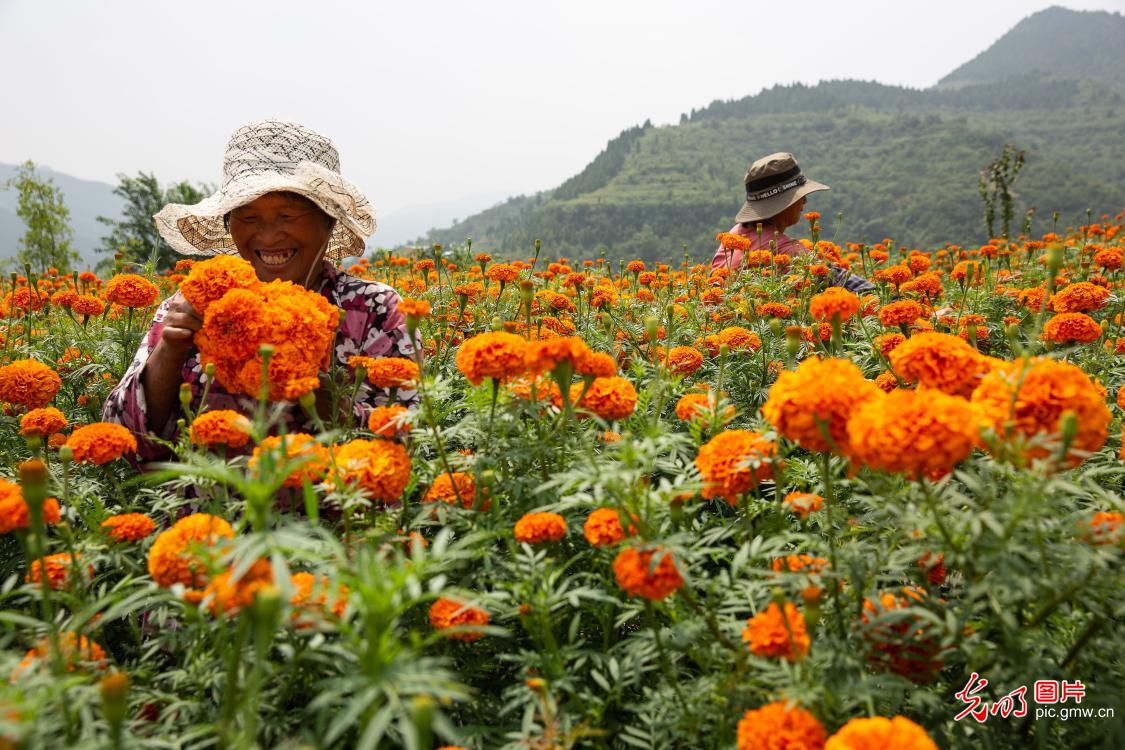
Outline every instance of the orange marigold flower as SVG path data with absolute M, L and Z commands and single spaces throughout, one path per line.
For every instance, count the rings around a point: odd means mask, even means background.
M 152 534 L 156 530 L 156 525 L 153 519 L 143 513 L 128 513 L 110 516 L 100 524 L 101 528 L 105 529 L 111 538 L 118 542 L 129 542 L 138 541 Z
M 1067 458 L 1067 465 L 1075 466 L 1082 462 L 1086 454 L 1098 451 L 1106 441 L 1111 414 L 1103 395 L 1085 372 L 1073 364 L 1049 359 L 1037 358 L 1029 362 L 1025 373 L 1023 361 L 1004 363 L 985 376 L 972 395 L 972 403 L 984 424 L 989 427 L 1003 440 L 1019 434 L 1027 439 L 1040 434 L 1051 435 L 1061 432 L 1063 419 L 1068 411 L 1076 416 L 1077 430 L 1071 443 Z M 1043 458 L 1051 453 L 1046 445 L 1026 446 L 1025 455 L 1030 458 Z
M 715 240 L 720 242 L 723 248 L 729 251 L 735 250 L 742 251 L 748 250 L 751 246 L 751 242 L 750 238 L 736 234 L 725 232 L 716 234 Z
M 908 326 L 912 324 L 923 315 L 922 305 L 912 300 L 899 300 L 883 306 L 880 310 L 878 315 L 880 323 L 886 327 L 894 327 L 902 325 Z
M 895 612 L 924 603 L 926 591 L 914 585 L 902 589 L 901 593 L 882 592 L 876 601 L 864 599 L 861 618 L 864 627 L 863 634 L 869 645 L 868 661 L 878 668 L 896 673 L 920 684 L 931 682 L 944 665 L 941 656 L 944 649 L 935 626 L 919 614 Z
M 398 311 L 408 318 L 414 318 L 418 319 L 428 316 L 432 310 L 430 304 L 427 300 L 408 298 L 405 297 L 400 299 L 397 307 Z
M 767 608 L 750 618 L 742 634 L 743 641 L 748 643 L 752 654 L 764 657 L 780 657 L 792 662 L 803 659 L 809 652 L 810 642 L 803 614 L 791 602 L 785 602 L 783 611 L 776 602 L 771 602 Z
M 30 410 L 45 407 L 56 395 L 62 383 L 58 374 L 48 366 L 31 359 L 24 359 L 15 361 L 0 368 L 0 401 L 18 405 Z
M 393 441 L 356 439 L 336 448 L 334 452 L 335 467 L 326 480 L 332 485 L 345 484 L 359 486 L 370 499 L 391 503 L 399 499 L 410 478 L 411 461 L 405 447 Z
M 268 559 L 260 559 L 253 562 L 236 580 L 233 567 L 217 574 L 208 582 L 203 594 L 203 601 L 214 616 L 234 616 L 244 608 L 252 605 L 257 595 L 264 590 L 274 589 L 274 583 L 272 566 Z
M 80 577 L 82 572 L 81 566 L 76 564 L 69 553 L 63 553 L 50 554 L 42 558 L 46 568 L 48 584 L 51 589 L 60 590 L 67 587 L 73 570 L 77 570 Z M 42 569 L 39 559 L 32 561 L 25 579 L 26 583 L 39 584 L 42 579 Z M 92 578 L 94 571 L 93 566 L 87 565 L 87 574 Z M 75 558 L 80 558 L 82 554 L 78 554 Z
M 74 313 L 86 317 L 96 317 L 102 315 L 105 310 L 105 303 L 99 298 L 89 295 L 78 295 L 73 301 L 70 307 Z
M 23 497 L 21 486 L 0 478 L 0 534 L 6 534 L 14 530 L 28 528 L 30 523 L 29 514 L 29 509 Z M 48 524 L 58 523 L 60 519 L 60 509 L 56 498 L 47 498 L 44 502 L 43 510 L 44 522 Z
M 106 284 L 104 295 L 108 302 L 128 308 L 145 308 L 154 304 L 159 296 L 159 288 L 154 284 L 141 276 L 133 274 L 118 274 L 109 280 Z
M 785 303 L 775 302 L 769 302 L 757 305 L 756 310 L 757 314 L 762 317 L 784 319 L 790 318 L 792 312 L 791 307 Z
M 850 319 L 860 309 L 860 301 L 857 295 L 841 287 L 829 287 L 823 292 L 814 296 L 810 300 L 809 308 L 811 316 L 816 320 L 822 322 L 831 322 L 835 319 L 842 323 Z
M 717 402 L 711 393 L 688 393 L 679 399 L 675 407 L 675 414 L 680 420 L 688 422 L 708 419 L 716 410 Z M 725 423 L 735 416 L 735 409 L 733 405 L 727 404 L 724 408 L 720 420 Z
M 873 338 L 873 342 L 884 357 L 889 357 L 890 352 L 906 341 L 906 337 L 900 333 L 886 333 Z
M 963 397 L 970 395 L 982 376 L 991 369 L 990 360 L 982 355 L 965 341 L 952 335 L 929 331 L 924 331 L 916 334 L 892 350 L 889 357 L 893 369 L 905 380 Z
M 977 441 L 977 418 L 968 400 L 933 389 L 908 390 L 896 389 L 889 394 L 861 405 L 848 421 L 850 456 L 853 462 L 873 469 L 907 474 L 912 480 L 923 476 L 934 480 L 950 473 L 955 466 L 970 455 Z
M 824 750 L 939 750 L 937 746 L 921 726 L 902 716 L 897 716 L 892 719 L 877 717 L 852 719 L 835 734 L 830 737 L 824 746 Z
M 412 426 L 408 418 L 408 409 L 402 405 L 395 405 L 375 407 L 370 414 L 368 421 L 368 429 L 378 436 L 386 438 L 392 438 L 401 433 L 409 431 Z
M 740 351 L 757 352 L 761 347 L 762 343 L 760 337 L 754 332 L 739 326 L 733 326 L 722 329 L 717 335 L 719 343 L 727 345 L 730 351 Z
M 485 277 L 491 281 L 497 282 L 503 284 L 511 283 L 519 278 L 519 269 L 507 264 L 498 263 L 489 267 L 485 273 Z
M 443 472 L 435 477 L 433 482 L 423 498 L 423 502 L 443 502 L 449 504 L 459 504 L 466 509 L 473 509 L 476 492 L 475 481 L 473 475 L 465 472 Z M 480 510 L 487 510 L 490 506 L 490 501 L 485 497 L 481 503 Z
M 613 568 L 617 584 L 630 595 L 636 595 L 652 600 L 661 600 L 678 590 L 684 583 L 671 552 L 665 551 L 660 547 L 644 550 L 631 546 L 623 549 L 617 554 L 613 563 Z M 653 560 L 656 556 L 659 561 L 654 567 Z
M 638 260 L 633 260 L 626 264 L 626 270 L 631 273 L 638 274 L 642 272 L 646 269 L 645 262 Z
M 702 366 L 704 359 L 702 353 L 693 347 L 683 346 L 677 346 L 668 351 L 667 364 L 670 371 L 681 376 L 690 376 Z
M 727 430 L 715 436 L 700 448 L 695 463 L 704 480 L 703 497 L 709 499 L 718 497 L 724 499 L 732 506 L 737 504 L 740 496 L 756 487 L 760 481 L 773 478 L 773 465 L 771 460 L 776 451 L 776 446 L 756 432 L 745 430 Z
M 585 538 L 591 545 L 596 547 L 612 545 L 626 538 L 626 533 L 622 526 L 619 512 L 612 508 L 599 508 L 592 512 L 584 523 L 583 530 Z M 630 523 L 629 528 L 629 536 L 635 534 L 636 528 Z
M 440 630 L 467 628 L 467 631 L 449 633 L 448 637 L 457 640 L 469 642 L 484 637 L 485 633 L 475 629 L 488 624 L 490 618 L 486 611 L 452 599 L 442 597 L 433 602 L 429 610 L 429 621 L 434 628 Z
M 354 368 L 361 366 L 365 368 L 368 381 L 378 388 L 414 387 L 421 373 L 417 363 L 409 359 L 397 357 L 385 357 L 375 358 L 360 356 L 354 356 L 349 359 L 348 365 Z
M 242 448 L 249 440 L 252 426 L 249 419 L 240 413 L 232 410 L 211 410 L 200 415 L 191 423 L 190 432 L 192 442 L 209 447 L 223 445 L 235 449 Z
M 746 712 L 739 722 L 737 732 L 737 750 L 822 750 L 827 736 L 826 731 L 813 715 L 800 707 L 783 702 L 774 702 Z
M 1121 540 L 1121 527 L 1125 519 L 1122 513 L 1100 511 L 1095 513 L 1093 518 L 1089 522 L 1089 533 L 1085 536 L 1096 545 L 1115 545 Z
M 135 437 L 127 428 L 115 423 L 98 422 L 82 426 L 74 430 L 65 444 L 73 450 L 73 461 L 81 463 L 90 463 L 101 465 L 122 457 L 127 453 L 136 453 L 138 448 Z
M 616 364 L 612 356 L 608 353 L 591 351 L 577 363 L 576 374 L 584 376 L 592 376 L 598 378 L 607 378 L 615 376 L 617 371 Z
M 783 500 L 783 505 L 788 508 L 800 518 L 806 518 L 811 513 L 821 510 L 823 506 L 823 498 L 813 493 L 792 492 L 787 494 Z
M 811 357 L 800 364 L 796 371 L 783 371 L 770 389 L 768 398 L 762 409 L 763 416 L 785 437 L 812 451 L 827 451 L 831 448 L 845 455 L 848 447 L 847 420 L 859 405 L 879 397 L 881 393 L 874 383 L 865 379 L 857 366 L 849 360 Z
M 55 407 L 46 407 L 33 409 L 25 414 L 20 421 L 21 434 L 25 436 L 36 435 L 42 437 L 47 437 L 59 432 L 67 426 L 68 422 L 64 414 Z
M 300 466 L 292 470 L 283 482 L 283 487 L 301 487 L 306 479 L 311 485 L 321 481 L 327 472 L 330 460 L 328 449 L 317 441 L 313 436 L 303 433 L 295 433 L 284 436 L 270 436 L 263 439 L 254 449 L 247 466 L 252 472 L 257 471 L 264 453 L 273 451 L 275 455 L 274 462 L 275 467 L 282 461 L 301 461 Z M 281 457 L 280 452 L 283 440 L 285 445 L 285 455 Z
M 251 264 L 242 258 L 228 255 L 219 255 L 204 261 L 195 263 L 180 287 L 180 292 L 201 317 L 205 314 L 210 304 L 220 299 L 229 291 L 236 289 L 250 290 L 258 287 L 260 282 Z
M 100 670 L 106 668 L 106 654 L 102 647 L 92 640 L 71 631 L 63 631 L 58 634 L 57 639 L 59 656 L 69 672 L 74 672 L 87 666 Z M 50 637 L 44 637 L 38 641 L 34 647 L 28 651 L 22 661 L 13 670 L 11 678 L 14 682 L 29 669 L 53 659 L 53 647 Z
M 771 570 L 778 573 L 797 573 L 816 574 L 828 566 L 828 561 L 823 558 L 815 557 L 805 554 L 797 554 L 774 559 L 770 565 Z
M 196 512 L 179 520 L 169 529 L 159 534 L 149 551 L 148 560 L 148 570 L 157 586 L 170 587 L 177 583 L 189 588 L 202 588 L 206 583 L 207 574 L 206 563 L 197 555 L 201 548 L 215 548 L 222 539 L 233 539 L 234 530 L 227 521 L 216 516 Z
M 625 419 L 634 412 L 637 402 L 637 393 L 633 385 L 627 378 L 615 377 L 598 377 L 587 388 L 579 406 L 606 421 Z M 585 385 L 577 382 L 571 389 L 572 400 L 580 394 Z
M 318 576 L 308 572 L 299 572 L 291 575 L 290 579 L 294 592 L 290 599 L 290 603 L 294 609 L 292 617 L 297 627 L 306 627 L 314 624 L 315 618 L 329 614 L 338 619 L 344 616 L 350 592 L 347 586 L 340 584 L 332 586 L 327 576 Z
M 897 287 L 913 277 L 913 272 L 907 267 L 903 265 L 896 265 L 885 268 L 876 270 L 871 278 L 878 282 L 885 282 Z
M 1044 326 L 1041 336 L 1042 340 L 1060 343 L 1076 342 L 1081 343 L 1089 343 L 1097 340 L 1102 334 L 1102 329 L 1096 321 L 1083 313 L 1060 313 L 1051 317 Z
M 1025 308 L 1032 311 L 1037 311 L 1041 309 L 1047 291 L 1042 287 L 1033 287 L 1019 290 L 1017 297 L 1020 304 Z
M 1121 248 L 1108 248 L 1096 252 L 1093 258 L 1094 265 L 1107 270 L 1119 270 L 1122 266 L 1125 259 L 1125 249 Z
M 585 342 L 579 337 L 561 337 L 531 342 L 525 350 L 525 365 L 527 370 L 534 374 L 553 371 L 560 367 L 569 365 L 573 373 L 589 353 L 589 349 Z
M 558 541 L 567 535 L 567 525 L 565 519 L 557 513 L 545 512 L 525 513 L 516 523 L 514 527 L 514 535 L 516 540 L 522 543 L 535 544 L 550 541 Z
M 1110 291 L 1103 287 L 1087 282 L 1076 282 L 1065 287 L 1051 297 L 1050 304 L 1051 309 L 1057 313 L 1076 313 L 1096 311 L 1104 307 L 1110 295 Z
M 883 372 L 876 377 L 874 382 L 879 389 L 885 393 L 888 393 L 896 389 L 899 385 L 898 380 L 892 372 Z
M 485 377 L 500 382 L 504 382 L 513 377 L 524 373 L 526 369 L 525 357 L 529 343 L 522 337 L 512 333 L 502 332 L 487 332 L 468 339 L 459 346 L 456 356 L 456 366 L 471 384 L 478 385 Z

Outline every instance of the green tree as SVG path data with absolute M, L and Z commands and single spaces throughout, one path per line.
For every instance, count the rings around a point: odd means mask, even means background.
M 142 172 L 135 177 L 118 174 L 119 184 L 113 191 L 125 201 L 121 220 L 100 216 L 96 220 L 110 228 L 110 234 L 102 237 L 99 252 L 115 254 L 123 253 L 125 261 L 142 264 L 152 262 L 155 270 L 164 270 L 174 265 L 180 256 L 160 237 L 153 216 L 167 203 L 195 203 L 203 199 L 211 190 L 205 185 L 195 186 L 184 180 L 162 189 L 155 175 Z
M 19 243 L 15 260 L 20 267 L 27 265 L 41 274 L 45 274 L 48 268 L 54 267 L 64 273 L 69 272 L 74 264 L 80 261 L 80 256 L 73 246 L 73 231 L 69 224 L 69 210 L 65 205 L 62 192 L 50 178 L 44 179 L 40 177 L 33 162 L 29 160 L 20 166 L 16 176 L 5 183 L 5 187 L 18 191 L 17 214 L 27 228 Z

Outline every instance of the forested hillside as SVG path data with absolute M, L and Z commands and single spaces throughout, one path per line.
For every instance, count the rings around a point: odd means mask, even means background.
M 538 237 L 555 253 L 578 254 L 605 248 L 609 257 L 674 258 L 685 242 L 696 258 L 709 254 L 716 231 L 728 229 L 743 197 L 741 182 L 746 165 L 757 156 L 782 149 L 794 152 L 808 174 L 834 188 L 815 196 L 809 206 L 823 213 L 826 232 L 851 240 L 879 240 L 888 235 L 903 243 L 921 246 L 946 241 L 971 243 L 985 239 L 982 205 L 976 194 L 979 171 L 1009 142 L 1026 151 L 1027 163 L 1015 186 L 1018 214 L 1035 207 L 1038 227 L 1045 228 L 1057 210 L 1065 223 L 1084 219 L 1086 209 L 1113 213 L 1125 206 L 1125 97 L 1109 79 L 1057 74 L 1029 73 L 997 81 L 915 90 L 861 81 L 831 81 L 812 86 L 778 86 L 736 101 L 717 102 L 684 115 L 677 126 L 654 127 L 649 123 L 623 131 L 580 173 L 552 191 L 515 198 L 447 229 L 431 232 L 429 241 L 450 243 L 472 237 L 476 246 L 507 254 L 525 254 Z M 1084 26 L 1103 16 L 1120 22 L 1116 15 L 1050 10 Z

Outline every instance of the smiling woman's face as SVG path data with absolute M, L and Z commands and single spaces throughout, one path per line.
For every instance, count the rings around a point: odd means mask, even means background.
M 229 231 L 241 256 L 252 264 L 259 278 L 266 282 L 278 279 L 304 284 L 321 248 L 325 247 L 332 230 L 333 220 L 310 200 L 294 193 L 274 192 L 262 196 L 251 202 L 232 211 L 229 217 Z

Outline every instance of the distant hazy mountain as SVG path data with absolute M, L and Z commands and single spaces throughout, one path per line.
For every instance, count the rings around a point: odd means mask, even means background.
M 588 257 L 604 247 L 611 258 L 675 259 L 685 243 L 697 259 L 711 256 L 715 232 L 728 230 L 742 201 L 744 168 L 754 158 L 775 151 L 793 151 L 808 174 L 833 188 L 810 199 L 809 209 L 821 212 L 827 237 L 875 242 L 889 236 L 915 247 L 950 241 L 965 244 L 984 240 L 983 208 L 977 192 L 978 173 L 1010 141 L 1027 151 L 1027 164 L 1014 188 L 1019 219 L 1029 207 L 1038 209 L 1035 230 L 1046 231 L 1056 209 L 1064 225 L 1084 220 L 1086 208 L 1113 214 L 1125 207 L 1125 95 L 1119 85 L 1125 42 L 1121 15 L 1051 9 L 1027 18 L 985 52 L 944 79 L 945 85 L 923 91 L 860 81 L 829 81 L 814 85 L 778 86 L 739 100 L 719 101 L 683 116 L 678 126 L 654 127 L 649 123 L 622 131 L 582 171 L 553 190 L 514 198 L 430 235 L 428 240 L 447 244 L 472 237 L 476 248 L 525 257 L 538 237 L 548 253 Z M 1079 46 L 1083 51 L 1081 64 L 1071 59 Z
M 101 182 L 78 179 L 37 163 L 37 171 L 42 178 L 50 178 L 62 191 L 65 203 L 70 211 L 71 226 L 74 230 L 75 246 L 82 256 L 84 264 L 92 267 L 102 256 L 94 253 L 107 229 L 95 219 L 100 215 L 119 219 L 123 208 L 121 199 L 112 193 L 114 186 Z M 18 196 L 14 189 L 0 189 L 0 260 L 15 256 L 18 241 L 26 229 L 16 214 Z M 0 186 L 16 175 L 17 165 L 0 164 Z
M 1119 85 L 1125 84 L 1125 16 L 1101 11 L 1074 11 L 1054 6 L 1024 19 L 990 47 L 943 78 L 938 85 L 942 87 L 997 81 L 1036 72 L 1101 78 Z
M 455 223 L 459 218 L 468 216 L 501 202 L 511 194 L 507 191 L 491 191 L 431 204 L 407 206 L 378 216 L 378 227 L 376 233 L 369 241 L 369 246 L 393 248 L 407 244 L 424 237 L 431 228 Z

